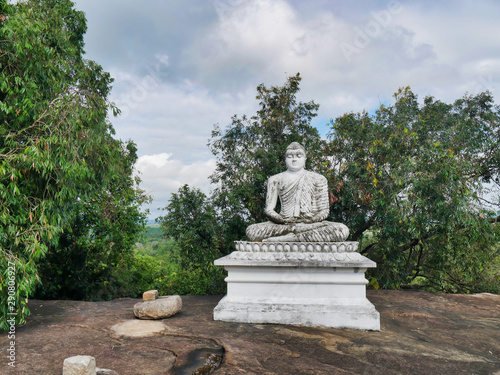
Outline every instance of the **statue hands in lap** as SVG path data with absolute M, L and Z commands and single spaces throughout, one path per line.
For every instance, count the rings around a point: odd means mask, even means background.
M 326 178 L 319 174 L 305 170 L 306 153 L 304 147 L 297 142 L 293 142 L 287 147 L 285 156 L 287 171 L 280 173 L 269 178 L 268 182 L 265 213 L 271 221 L 250 225 L 246 231 L 247 238 L 251 241 L 314 242 L 338 242 L 345 241 L 349 234 L 349 230 L 345 224 L 325 221 L 329 213 L 329 202 L 327 182 Z M 280 213 L 275 211 L 279 197 L 281 208 Z

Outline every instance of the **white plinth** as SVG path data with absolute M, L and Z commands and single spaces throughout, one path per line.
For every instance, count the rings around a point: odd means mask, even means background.
M 367 281 L 364 276 L 366 269 L 377 266 L 374 262 L 356 252 L 357 244 L 352 242 L 324 244 L 274 243 L 271 249 L 268 243 L 263 250 L 263 243 L 238 242 L 236 248 L 244 251 L 237 251 L 215 261 L 215 265 L 224 267 L 228 271 L 227 284 L 227 294 L 214 309 L 214 320 L 234 322 L 292 324 L 309 326 L 380 330 L 380 315 L 366 297 L 366 287 Z M 349 252 L 338 252 L 344 250 Z

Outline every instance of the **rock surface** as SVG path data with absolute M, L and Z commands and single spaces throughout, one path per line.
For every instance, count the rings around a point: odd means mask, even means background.
M 115 335 L 109 327 L 133 319 L 133 306 L 141 299 L 120 299 L 106 302 L 52 301 L 31 300 L 28 306 L 32 313 L 26 325 L 16 328 L 16 369 L 9 368 L 4 360 L 0 362 L 0 373 L 8 375 L 48 375 L 61 374 L 62 364 L 65 358 L 83 353 L 94 356 L 99 367 L 110 369 L 121 375 L 189 374 L 204 366 L 214 358 L 223 356 L 222 363 L 213 375 L 257 374 L 368 374 L 398 375 L 413 374 L 439 375 L 458 374 L 500 374 L 500 296 L 488 294 L 468 295 L 453 295 L 404 291 L 367 291 L 367 296 L 381 314 L 381 332 L 373 332 L 327 328 L 316 328 L 286 325 L 229 323 L 213 321 L 213 310 L 222 296 L 183 296 L 183 311 L 163 322 L 165 329 L 161 334 L 148 337 L 128 337 Z
M 158 291 L 156 290 L 150 290 L 143 293 L 143 301 L 148 301 L 158 299 Z
M 182 308 L 182 300 L 180 296 L 175 295 L 171 296 L 161 297 L 157 299 L 150 301 L 140 302 L 134 305 L 134 314 L 137 318 L 142 319 L 161 319 L 170 317 L 178 313 Z
M 133 319 L 134 320 L 129 320 L 113 325 L 110 330 L 114 336 L 139 337 L 147 337 L 156 335 L 160 334 L 165 331 L 166 327 L 162 322 L 158 321 L 145 320 L 141 320 Z
M 65 359 L 63 363 L 63 375 L 96 375 L 96 362 L 94 357 L 88 356 L 79 355 L 71 357 Z

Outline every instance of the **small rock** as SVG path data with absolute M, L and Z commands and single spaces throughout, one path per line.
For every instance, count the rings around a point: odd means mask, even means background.
M 98 368 L 95 370 L 97 371 L 97 375 L 119 375 L 116 371 L 108 369 L 104 369 Z
M 96 375 L 96 365 L 95 358 L 90 356 L 82 356 L 78 355 L 80 356 L 76 356 L 70 357 L 65 359 L 63 363 L 63 375 Z
M 158 299 L 158 291 L 156 290 L 150 290 L 143 293 L 143 301 L 148 301 Z
M 182 307 L 182 301 L 181 296 L 175 295 L 173 296 L 161 297 L 155 300 L 137 303 L 134 307 L 134 314 L 137 318 L 142 319 L 161 319 L 166 318 L 172 316 L 180 311 Z

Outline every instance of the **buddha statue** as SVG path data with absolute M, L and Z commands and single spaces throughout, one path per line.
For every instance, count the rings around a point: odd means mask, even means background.
M 247 238 L 251 241 L 274 242 L 341 242 L 346 240 L 349 234 L 349 230 L 345 224 L 325 221 L 329 214 L 329 201 L 327 181 L 325 177 L 319 174 L 305 170 L 306 154 L 305 148 L 297 142 L 293 142 L 287 148 L 285 153 L 286 171 L 268 178 L 265 214 L 271 221 L 250 225 L 246 231 Z M 280 213 L 276 212 L 278 198 L 280 202 Z

